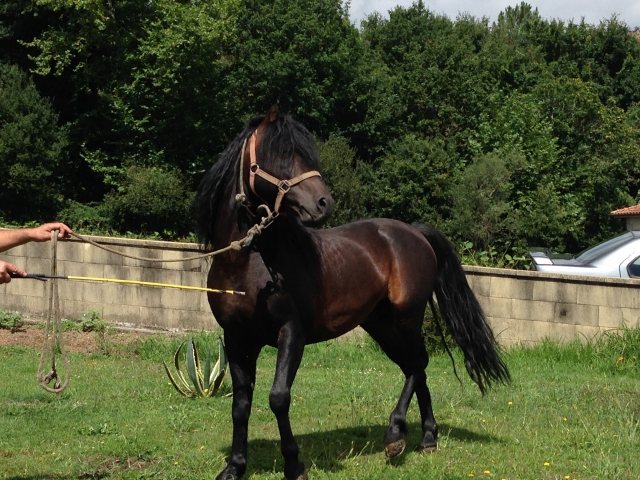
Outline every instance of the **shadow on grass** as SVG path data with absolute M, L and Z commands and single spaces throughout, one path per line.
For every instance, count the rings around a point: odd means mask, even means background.
M 354 458 L 385 455 L 383 439 L 388 425 L 372 425 L 295 435 L 300 449 L 300 459 L 309 467 L 313 466 L 322 471 L 334 473 L 344 469 L 344 462 Z M 246 475 L 270 472 L 282 472 L 284 467 L 280 449 L 280 439 L 251 439 L 248 444 L 248 467 Z M 474 432 L 463 428 L 454 427 L 447 424 L 439 424 L 440 438 L 445 436 L 460 442 L 497 443 L 504 442 L 500 438 L 487 434 Z M 408 454 L 418 445 L 422 437 L 421 425 L 417 423 L 410 423 L 407 438 L 407 450 L 400 456 L 389 461 L 394 465 L 399 466 L 404 464 Z M 220 452 L 229 457 L 230 448 L 226 448 Z

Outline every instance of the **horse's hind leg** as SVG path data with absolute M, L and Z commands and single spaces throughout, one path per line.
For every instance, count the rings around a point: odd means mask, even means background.
M 421 332 L 422 314 L 418 317 L 401 322 L 392 320 L 388 317 L 380 317 L 367 323 L 362 326 L 380 346 L 387 356 L 401 368 L 406 378 L 404 386 L 397 404 L 390 416 L 389 425 L 384 440 L 386 453 L 390 458 L 401 454 L 406 446 L 405 438 L 408 431 L 406 421 L 406 414 L 414 392 L 418 400 L 422 422 L 423 438 L 416 450 L 426 452 L 435 450 L 437 446 L 436 441 L 438 429 L 433 412 L 430 394 L 427 386 L 425 369 L 428 363 L 428 357 Z
M 291 396 L 290 391 L 302 358 L 305 343 L 304 334 L 300 326 L 295 321 L 291 321 L 281 328 L 278 339 L 278 353 L 275 378 L 269 397 L 270 406 L 276 417 L 281 438 L 281 450 L 285 463 L 284 471 L 286 479 L 303 480 L 307 479 L 304 463 L 298 460 L 299 450 L 290 425 L 289 414 Z
M 415 391 L 421 413 L 423 437 L 420 443 L 416 448 L 417 451 L 423 453 L 430 453 L 437 450 L 437 444 L 438 428 L 433 411 L 431 397 L 426 380 L 426 373 L 423 372 L 424 376 L 422 381 L 417 382 Z

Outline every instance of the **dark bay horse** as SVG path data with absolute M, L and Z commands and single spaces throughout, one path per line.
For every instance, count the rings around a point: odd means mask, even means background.
M 361 325 L 407 377 L 397 405 L 392 412 L 384 439 L 386 454 L 395 457 L 405 449 L 406 413 L 414 393 L 421 413 L 423 436 L 417 450 L 425 452 L 435 451 L 438 432 L 424 370 L 429 362 L 422 333 L 424 311 L 435 295 L 439 312 L 464 355 L 466 369 L 483 393 L 495 382 L 509 382 L 509 373 L 498 352 L 497 344 L 449 241 L 430 225 L 411 225 L 388 219 L 364 220 L 329 229 L 315 229 L 330 217 L 335 204 L 319 173 L 319 161 L 312 134 L 302 125 L 273 107 L 265 116 L 250 120 L 243 131 L 228 147 L 201 182 L 196 199 L 196 216 L 202 243 L 219 249 L 244 236 L 264 215 L 264 205 L 279 213 L 250 247 L 213 257 L 207 284 L 214 288 L 246 291 L 246 296 L 209 295 L 210 308 L 223 328 L 233 385 L 233 437 L 230 458 L 217 480 L 240 479 L 247 467 L 247 432 L 259 351 L 267 344 L 278 348 L 276 371 L 268 402 L 278 421 L 286 478 L 300 480 L 308 478 L 289 422 L 290 392 L 306 344 L 333 339 Z

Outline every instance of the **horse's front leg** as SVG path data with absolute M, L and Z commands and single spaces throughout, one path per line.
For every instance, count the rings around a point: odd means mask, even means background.
M 303 330 L 297 322 L 291 320 L 280 329 L 278 341 L 278 354 L 275 377 L 269 398 L 270 406 L 276 417 L 281 438 L 281 450 L 285 463 L 284 473 L 287 480 L 306 480 L 307 476 L 304 463 L 300 462 L 298 458 L 299 452 L 298 446 L 292 432 L 289 417 L 289 412 L 291 400 L 291 388 L 301 361 L 305 344 L 305 336 Z
M 233 436 L 231 452 L 226 468 L 217 476 L 215 480 L 237 480 L 244 474 L 247 466 L 247 447 L 248 423 L 251 409 L 256 372 L 256 365 L 259 349 L 247 349 L 246 345 L 242 346 L 242 339 L 235 340 L 232 335 L 226 334 L 226 350 L 229 361 L 229 367 L 232 379 L 233 391 L 232 416 L 233 424 Z

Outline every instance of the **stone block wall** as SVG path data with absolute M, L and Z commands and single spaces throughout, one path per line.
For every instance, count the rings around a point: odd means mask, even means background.
M 491 325 L 501 344 L 534 343 L 547 338 L 562 341 L 570 341 L 578 338 L 584 340 L 592 339 L 606 331 L 636 326 L 640 319 L 640 280 L 553 274 L 531 271 L 522 271 L 464 266 L 468 281 L 479 300 Z
M 589 339 L 605 331 L 628 326 L 636 326 L 640 318 L 640 280 L 588 277 L 465 266 L 465 271 L 469 282 L 480 302 L 501 344 L 534 343 L 547 338 L 568 342 L 576 338 Z M 105 283 L 66 280 L 58 282 L 62 317 L 77 319 L 86 311 L 100 308 L 105 319 L 113 323 L 143 328 L 155 328 L 168 330 L 215 329 L 217 325 L 209 308 L 205 292 Z M 184 261 L 172 263 L 154 263 L 125 258 L 76 240 L 58 242 L 58 272 L 63 275 L 112 278 L 205 287 L 208 260 Z M 0 285 L 0 308 L 19 311 L 36 316 L 45 316 L 48 307 L 46 283 L 27 279 L 15 279 L 10 284 Z M 96 237 L 90 237 L 95 241 L 137 256 L 152 258 L 181 259 L 202 253 L 195 244 Z M 50 273 L 50 243 L 31 243 L 0 253 L 0 258 L 22 267 L 29 273 Z
M 129 326 L 169 330 L 204 329 L 215 329 L 217 325 L 208 305 L 206 292 L 110 283 L 69 280 L 61 280 L 58 284 L 61 314 L 64 318 L 79 319 L 84 312 L 94 309 L 101 309 L 103 318 L 113 323 Z M 164 263 L 148 262 L 126 258 L 74 239 L 57 242 L 58 274 L 63 275 L 110 278 L 201 287 L 206 287 L 207 260 Z M 47 295 L 47 283 L 29 279 L 15 279 L 8 284 L 0 285 L 0 307 L 9 310 L 16 310 L 36 316 L 45 316 L 48 308 Z M 99 237 L 89 237 L 95 241 L 128 254 L 148 258 L 179 259 L 191 257 L 202 253 L 196 244 L 192 244 Z M 51 243 L 28 243 L 1 253 L 0 258 L 22 267 L 29 273 L 50 273 Z

